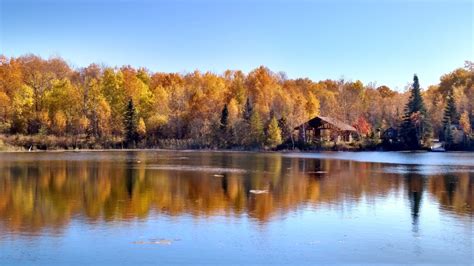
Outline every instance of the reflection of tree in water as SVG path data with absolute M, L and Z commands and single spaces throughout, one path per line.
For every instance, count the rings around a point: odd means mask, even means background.
M 435 196 L 440 203 L 443 210 L 448 210 L 460 214 L 468 214 L 472 216 L 474 212 L 473 208 L 474 204 L 474 172 L 464 172 L 466 173 L 461 173 L 438 175 L 430 177 L 429 189 L 431 194 Z
M 449 205 L 452 205 L 453 203 L 455 192 L 456 191 L 457 177 L 453 175 L 449 174 L 444 176 L 444 181 Z
M 221 182 L 221 186 L 225 195 L 228 196 L 228 179 L 227 174 L 223 174 L 222 177 Z
M 127 151 L 127 155 L 126 168 L 126 174 L 125 178 L 126 182 L 126 188 L 130 199 L 132 198 L 134 183 L 134 166 L 137 162 L 138 161 L 136 158 L 136 153 L 132 151 Z
M 421 175 L 413 174 L 401 175 L 390 173 L 379 174 L 381 165 L 370 163 L 358 163 L 347 161 L 300 159 L 284 158 L 276 155 L 256 157 L 252 154 L 236 155 L 205 155 L 187 160 L 175 161 L 165 158 L 159 159 L 158 163 L 216 167 L 249 170 L 245 173 L 231 172 L 158 170 L 146 164 L 157 165 L 157 163 L 139 153 L 131 152 L 124 158 L 106 161 L 80 161 L 0 162 L 0 223 L 5 225 L 11 230 L 20 229 L 39 230 L 44 227 L 61 228 L 74 216 L 80 216 L 92 221 L 101 220 L 110 221 L 146 217 L 153 211 L 172 216 L 186 213 L 194 216 L 231 215 L 239 216 L 244 213 L 250 217 L 264 223 L 274 216 L 296 210 L 309 204 L 315 207 L 349 203 L 356 204 L 363 199 L 375 203 L 380 196 L 405 188 L 408 192 L 414 226 L 418 223 L 425 183 Z M 474 190 L 472 172 L 451 177 L 433 176 L 426 180 L 430 192 L 438 199 L 442 206 L 448 206 L 460 215 L 472 215 L 472 195 Z M 257 195 L 249 194 L 250 189 L 268 189 L 269 193 Z M 319 171 L 328 172 L 323 174 L 311 174 Z
M 405 175 L 405 181 L 409 199 L 410 203 L 411 212 L 413 228 L 413 232 L 418 232 L 418 225 L 421 207 L 424 188 L 424 181 L 423 176 L 413 173 L 409 173 Z

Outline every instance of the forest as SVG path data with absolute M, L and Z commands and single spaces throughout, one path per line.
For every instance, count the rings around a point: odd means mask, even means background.
M 413 83 L 402 91 L 395 90 L 383 85 L 342 79 L 314 81 L 307 78 L 290 79 L 282 72 L 276 73 L 265 67 L 261 66 L 247 73 L 237 70 L 228 70 L 221 74 L 208 72 L 174 73 L 152 72 L 144 68 L 135 68 L 131 66 L 113 67 L 92 64 L 84 68 L 72 68 L 64 59 L 57 57 L 45 59 L 35 55 L 26 55 L 18 57 L 0 56 L 0 148 L 17 147 L 25 149 L 71 149 L 134 148 L 258 149 L 322 148 L 323 143 L 294 143 L 293 136 L 295 127 L 318 115 L 335 118 L 355 127 L 359 131 L 356 140 L 349 146 L 339 147 L 335 145 L 330 149 L 373 149 L 384 148 L 383 133 L 389 128 L 399 131 L 399 137 L 391 145 L 390 149 L 419 149 L 428 147 L 433 138 L 445 141 L 450 149 L 473 149 L 474 105 L 474 63 L 467 61 L 464 66 L 440 77 L 440 82 L 422 89 L 417 76 L 407 78 L 407 83 L 413 79 Z M 462 132 L 461 141 L 454 141 L 452 129 Z

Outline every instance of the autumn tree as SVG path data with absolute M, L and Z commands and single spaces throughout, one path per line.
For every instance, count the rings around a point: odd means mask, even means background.
M 248 132 L 249 140 L 248 144 L 252 146 L 257 147 L 261 146 L 264 140 L 264 130 L 263 123 L 258 112 L 256 111 L 255 111 L 251 114 L 249 123 L 250 127 L 250 131 Z
M 123 77 L 123 89 L 125 93 L 125 97 L 130 98 L 133 100 L 138 116 L 148 118 L 151 114 L 152 108 L 154 104 L 154 98 L 149 86 L 150 79 L 149 75 L 146 70 L 142 69 L 136 70 L 129 66 L 121 68 L 119 73 L 121 73 Z
M 111 133 L 115 135 L 122 135 L 122 117 L 126 107 L 127 101 L 126 93 L 123 86 L 123 75 L 121 71 L 116 72 L 110 68 L 106 68 L 104 72 L 101 82 L 102 92 L 105 99 L 110 108 L 111 113 L 110 120 L 110 125 Z
M 226 136 L 229 143 L 229 144 L 234 145 L 240 145 L 241 130 L 240 125 L 244 124 L 243 119 L 241 116 L 239 105 L 236 99 L 232 98 L 227 105 L 228 112 Z
M 46 93 L 44 97 L 43 103 L 49 111 L 50 117 L 54 117 L 55 114 L 60 112 L 64 119 L 66 124 L 64 130 L 81 127 L 78 124 L 81 117 L 82 117 L 81 98 L 79 91 L 68 79 L 64 79 L 60 80 L 56 80 L 52 81 L 51 87 Z
M 141 116 L 138 121 L 137 128 L 137 134 L 138 140 L 141 140 L 145 138 L 147 132 L 146 125 L 143 118 Z
M 456 104 L 455 104 L 457 111 L 461 112 L 467 110 L 470 115 L 471 125 L 474 122 L 472 118 L 474 107 L 474 71 L 472 68 L 472 62 L 466 61 L 465 67 L 456 69 L 453 71 L 444 75 L 440 78 L 440 82 L 437 86 L 437 90 L 432 92 L 433 95 L 437 96 L 438 99 L 441 99 L 440 102 L 444 103 L 444 99 L 447 99 L 448 95 L 452 95 L 456 100 Z M 444 113 L 444 109 L 442 106 L 438 112 L 438 117 L 443 117 Z M 452 121 L 454 123 L 458 121 L 457 119 Z
M 278 124 L 278 120 L 273 115 L 268 126 L 266 137 L 266 143 L 269 147 L 273 148 L 282 143 L 281 130 Z
M 367 121 L 364 116 L 359 116 L 359 117 L 354 125 L 355 128 L 357 129 L 359 133 L 365 137 L 366 137 L 372 132 L 372 128 L 370 124 Z
M 65 132 L 66 127 L 67 123 L 67 118 L 63 111 L 60 110 L 56 112 L 53 117 L 53 132 L 57 135 L 63 135 Z
M 150 133 L 150 138 L 152 138 L 155 143 L 155 145 L 158 139 L 163 137 L 165 133 L 164 129 L 167 124 L 167 117 L 164 116 L 159 114 L 155 114 L 148 118 L 146 122 L 147 132 Z
M 364 87 L 361 81 L 351 82 L 345 82 L 343 79 L 339 81 L 339 86 L 337 98 L 339 109 L 339 118 L 344 122 L 352 124 L 356 119 L 360 112 L 362 100 L 362 96 L 364 91 Z
M 383 85 L 376 88 L 377 91 L 380 95 L 383 98 L 387 98 L 392 97 L 396 95 L 396 92 L 390 89 L 388 86 Z
M 101 87 L 99 74 L 94 74 L 96 75 L 84 77 L 84 80 L 82 84 L 83 98 L 83 112 L 89 123 L 86 131 L 89 135 L 97 138 L 101 138 L 107 136 L 111 133 L 111 127 L 110 123 L 111 121 L 112 111 L 108 101 L 106 99 L 101 90 Z
M 246 86 L 248 91 L 248 95 L 252 98 L 255 110 L 261 113 L 260 115 L 264 114 L 268 115 L 271 109 L 271 104 L 274 97 L 276 93 L 281 87 L 278 76 L 267 68 L 263 66 L 260 66 L 249 73 L 246 80 Z
M 472 130 L 468 112 L 466 111 L 465 111 L 461 114 L 460 121 L 460 125 L 462 129 L 465 134 L 470 134 Z
M 11 125 L 10 132 L 14 134 L 20 133 L 21 134 L 27 134 L 28 120 L 34 115 L 34 93 L 32 89 L 26 85 L 22 85 L 14 92 L 11 104 L 13 110 L 11 120 Z
M 52 58 L 48 60 L 43 60 L 42 58 L 32 55 L 29 55 L 18 58 L 21 67 L 23 82 L 33 90 L 33 101 L 34 111 L 33 116 L 29 118 L 28 125 L 28 131 L 33 134 L 38 132 L 42 125 L 39 120 L 40 113 L 44 108 L 45 95 L 52 85 L 53 81 L 57 80 L 66 79 L 70 77 L 71 70 L 62 58 Z

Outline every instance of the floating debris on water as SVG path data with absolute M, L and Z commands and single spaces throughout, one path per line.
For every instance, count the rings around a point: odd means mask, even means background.
M 146 244 L 163 245 L 171 245 L 173 241 L 168 239 L 151 239 L 147 241 L 135 241 L 131 243 L 134 244 L 141 244 L 139 245 Z
M 306 173 L 310 174 L 326 174 L 329 172 L 325 171 L 311 171 Z
M 225 173 L 244 173 L 247 171 L 243 169 L 233 168 L 223 168 L 207 166 L 198 166 L 176 165 L 151 165 L 147 164 L 147 169 L 158 170 L 180 171 L 204 172 Z
M 268 190 L 250 190 L 249 192 L 253 194 L 263 194 L 268 193 Z

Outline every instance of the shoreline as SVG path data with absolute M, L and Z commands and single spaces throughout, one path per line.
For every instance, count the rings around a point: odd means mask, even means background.
M 263 149 L 259 150 L 241 149 L 243 150 L 235 149 L 184 149 L 150 148 L 119 149 L 115 148 L 106 149 L 104 149 L 37 149 L 29 151 L 25 149 L 17 150 L 0 150 L 0 154 L 5 153 L 62 153 L 66 152 L 70 153 L 91 152 L 141 152 L 139 151 L 147 152 L 151 151 L 166 152 L 210 152 L 233 153 L 276 153 L 289 154 L 293 153 L 297 154 L 330 153 L 362 153 L 366 152 L 395 153 L 438 153 L 426 149 L 418 150 L 265 150 Z M 464 150 L 449 150 L 442 153 L 473 153 L 474 151 Z
M 330 145 L 320 144 L 297 145 L 292 149 L 293 145 L 286 142 L 274 148 L 263 146 L 259 147 L 235 146 L 228 148 L 217 147 L 217 145 L 199 143 L 199 140 L 183 139 L 161 139 L 155 143 L 150 143 L 142 142 L 134 146 L 137 148 L 124 148 L 124 144 L 122 140 L 118 139 L 107 140 L 89 139 L 78 137 L 65 136 L 59 137 L 52 136 L 24 135 L 0 135 L 0 152 L 6 152 L 10 153 L 19 152 L 77 152 L 82 151 L 86 152 L 95 151 L 138 151 L 142 150 L 177 151 L 208 151 L 231 152 L 257 152 L 266 153 L 275 152 L 286 153 L 290 152 L 301 153 L 309 152 L 313 153 L 328 152 L 366 152 L 370 151 L 387 152 L 393 151 L 400 152 L 426 152 L 431 151 L 427 146 L 416 150 L 408 150 L 401 147 L 385 146 L 380 140 L 369 145 L 363 142 L 345 143 L 339 143 Z M 474 152 L 474 146 L 464 148 L 462 147 L 455 147 L 447 151 L 470 152 Z

